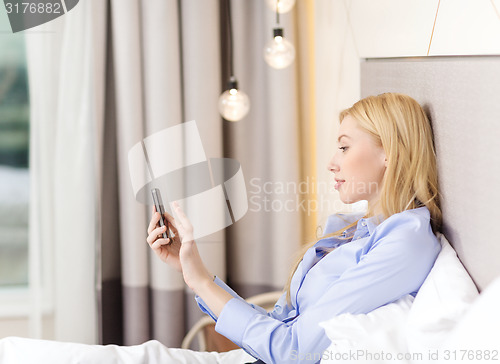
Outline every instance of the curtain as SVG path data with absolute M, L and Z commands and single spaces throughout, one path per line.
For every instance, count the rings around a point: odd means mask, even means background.
M 228 265 L 232 286 L 245 297 L 270 290 L 282 289 L 299 246 L 316 238 L 317 208 L 314 204 L 316 197 L 316 180 L 314 78 L 314 1 L 297 1 L 295 8 L 289 13 L 280 16 L 280 24 L 285 30 L 285 35 L 296 47 L 296 60 L 290 67 L 282 70 L 271 69 L 263 60 L 262 50 L 271 37 L 275 22 L 275 14 L 266 5 L 266 1 L 250 1 L 238 0 L 233 2 L 235 69 L 241 84 L 252 100 L 252 107 L 246 121 L 238 124 L 226 123 L 224 129 L 225 153 L 241 162 L 245 168 L 250 204 L 250 210 L 242 221 L 227 229 Z
M 47 311 L 53 313 L 54 338 L 58 340 L 94 343 L 97 339 L 95 279 L 95 239 L 97 235 L 95 219 L 97 208 L 95 163 L 97 156 L 95 148 L 95 137 L 98 125 L 102 122 L 103 63 L 94 58 L 97 48 L 103 47 L 105 3 L 93 1 L 83 3 L 69 13 L 26 34 L 30 99 L 30 176 L 31 182 L 29 262 L 30 266 L 29 283 L 33 306 L 31 321 L 31 337 L 43 338 L 42 316 Z
M 32 232 L 34 262 L 41 262 L 50 287 L 32 277 L 33 290 L 54 298 L 55 339 L 132 345 L 154 338 L 171 347 L 178 347 L 187 331 L 202 314 L 196 305 L 191 291 L 186 288 L 181 275 L 162 263 L 150 250 L 146 242 L 146 232 L 152 209 L 135 200 L 126 155 L 135 144 L 166 128 L 195 119 L 207 158 L 234 158 L 241 163 L 246 184 L 250 209 L 243 218 L 227 228 L 198 240 L 199 249 L 209 270 L 227 282 L 244 297 L 284 287 L 294 251 L 316 230 L 315 212 L 300 204 L 314 198 L 311 188 L 299 189 L 299 183 L 307 177 L 314 178 L 314 115 L 311 82 L 312 0 L 298 2 L 295 11 L 280 17 L 286 35 L 297 47 L 297 60 L 287 70 L 273 70 L 263 61 L 262 50 L 272 33 L 274 14 L 262 1 L 231 0 L 233 23 L 235 73 L 240 86 L 251 98 L 251 111 L 242 121 L 233 123 L 222 120 L 217 109 L 217 100 L 227 81 L 226 55 L 227 47 L 223 25 L 226 6 L 218 0 L 112 0 L 108 1 L 90 0 L 79 4 L 70 13 L 50 23 L 56 34 L 39 34 L 30 44 L 32 104 L 32 164 L 35 168 L 32 215 L 39 221 Z M 37 316 L 41 315 L 40 300 L 36 300 Z M 52 271 L 46 267 L 49 261 L 55 262 Z M 68 206 L 76 206 L 76 218 Z
M 272 33 L 274 14 L 262 1 L 232 1 L 234 64 L 240 88 L 249 94 L 252 104 L 250 113 L 240 122 L 234 123 L 221 120 L 217 110 L 217 100 L 227 81 L 227 50 L 225 27 L 225 2 L 209 1 L 184 0 L 180 1 L 111 1 L 109 39 L 107 98 L 108 112 L 114 113 L 111 107 L 116 101 L 116 115 L 108 115 L 104 146 L 113 150 L 103 154 L 111 160 L 103 164 L 103 231 L 101 263 L 102 272 L 101 309 L 101 339 L 103 343 L 137 344 L 153 337 L 170 346 L 179 346 L 186 332 L 201 315 L 190 291 L 185 288 L 181 275 L 168 268 L 149 252 L 144 242 L 149 210 L 135 201 L 131 193 L 126 157 L 128 150 L 138 141 L 167 127 L 191 120 L 196 120 L 207 157 L 231 157 L 242 164 L 249 198 L 254 197 L 254 207 L 242 219 L 226 229 L 198 241 L 199 249 L 209 269 L 226 281 L 244 297 L 283 287 L 295 251 L 304 240 L 307 231 L 315 231 L 315 211 L 306 211 L 297 207 L 300 201 L 314 197 L 312 191 L 297 192 L 297 185 L 304 176 L 312 176 L 314 164 L 310 162 L 315 153 L 306 152 L 314 148 L 314 122 L 311 118 L 312 101 L 298 90 L 300 83 L 305 84 L 313 62 L 311 57 L 298 57 L 293 67 L 281 71 L 271 70 L 263 60 L 262 50 Z M 311 50 L 311 37 L 302 37 L 300 45 L 296 42 L 297 23 L 312 24 L 311 18 L 293 13 L 281 18 L 289 39 L 295 42 L 300 54 Z M 303 2 L 304 13 L 312 14 L 311 2 Z M 266 198 L 280 208 L 274 209 L 263 206 Z M 295 185 L 285 193 L 279 191 L 279 185 Z M 269 194 L 262 189 L 266 183 L 275 187 Z M 118 196 L 112 194 L 119 185 Z
M 157 1 L 111 1 L 109 34 L 112 49 L 108 59 L 108 89 L 107 100 L 108 112 L 117 113 L 106 118 L 108 124 L 103 144 L 112 151 L 103 153 L 110 161 L 103 163 L 103 218 L 101 266 L 101 342 L 135 344 L 154 338 L 170 346 L 179 346 L 188 326 L 194 321 L 195 317 L 190 320 L 190 311 L 200 316 L 193 304 L 192 295 L 186 291 L 181 274 L 174 271 L 154 257 L 145 241 L 147 225 L 150 218 L 150 208 L 140 204 L 134 199 L 129 175 L 127 155 L 134 144 L 155 133 L 188 120 L 196 119 L 206 154 L 211 157 L 222 157 L 221 128 L 222 122 L 218 114 L 216 100 L 220 91 L 218 15 L 218 1 Z M 208 241 L 199 242 L 200 251 L 211 271 L 225 278 L 224 235 L 220 232 L 211 236 Z M 116 111 L 109 107 L 115 102 Z M 113 152 L 117 157 L 113 163 Z

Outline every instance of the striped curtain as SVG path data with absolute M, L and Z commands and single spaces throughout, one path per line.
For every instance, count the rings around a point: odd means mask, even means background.
M 162 263 L 150 250 L 146 242 L 146 231 L 151 208 L 135 201 L 129 173 L 127 156 L 130 149 L 145 138 L 165 128 L 196 119 L 206 156 L 213 158 L 234 158 L 242 164 L 250 207 L 245 217 L 226 229 L 197 240 L 198 247 L 208 269 L 227 282 L 243 297 L 283 288 L 294 254 L 300 244 L 314 237 L 316 211 L 304 209 L 305 203 L 315 197 L 311 188 L 299 188 L 300 182 L 314 177 L 314 137 L 313 88 L 312 26 L 313 0 L 298 0 L 295 10 L 280 19 L 288 37 L 297 47 L 297 59 L 289 69 L 275 70 L 266 65 L 262 56 L 263 45 L 271 38 L 275 16 L 262 0 L 231 0 L 233 23 L 235 72 L 241 89 L 251 98 L 251 112 L 241 121 L 233 123 L 222 120 L 217 109 L 217 100 L 226 83 L 227 38 L 223 24 L 227 8 L 224 2 L 213 0 L 110 0 L 107 21 L 107 51 L 102 56 L 106 60 L 105 115 L 99 138 L 102 152 L 99 157 L 99 205 L 97 249 L 98 325 L 100 343 L 134 345 L 154 338 L 171 347 L 178 347 L 187 331 L 202 315 L 195 303 L 192 292 L 186 288 L 181 275 Z

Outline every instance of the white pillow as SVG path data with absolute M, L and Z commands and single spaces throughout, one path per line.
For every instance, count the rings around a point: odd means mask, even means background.
M 422 362 L 428 359 L 430 349 L 442 347 L 444 341 L 470 307 L 472 302 L 477 298 L 478 292 L 472 280 L 459 260 L 456 253 L 443 235 L 438 232 L 437 236 L 442 248 L 431 271 L 413 301 L 413 296 L 408 295 L 395 302 L 379 308 L 367 314 L 354 315 L 348 314 L 340 315 L 320 324 L 325 330 L 332 343 L 322 356 L 322 363 L 401 363 Z
M 383 363 L 387 360 L 394 363 L 393 359 L 389 357 L 388 353 L 405 352 L 406 343 L 401 333 L 404 329 L 410 309 L 414 299 L 412 295 L 406 295 L 396 301 L 383 306 L 367 314 L 342 314 L 320 323 L 332 343 L 328 349 L 323 353 L 321 363 Z
M 466 312 L 479 294 L 475 285 L 458 258 L 455 252 L 443 234 L 438 232 L 437 236 L 440 241 L 442 248 L 434 265 L 415 298 L 413 305 L 408 318 L 407 339 L 409 351 L 425 353 L 429 350 L 441 347 L 444 341 Z
M 500 303 L 500 277 L 499 277 L 487 286 L 470 308 L 465 316 L 452 332 L 442 347 L 441 352 L 448 350 L 450 355 L 456 355 L 457 362 L 479 362 L 500 361 L 500 313 L 499 309 Z

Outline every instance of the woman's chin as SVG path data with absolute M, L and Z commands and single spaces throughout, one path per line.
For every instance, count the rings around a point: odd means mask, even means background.
M 350 199 L 346 198 L 341 195 L 340 194 L 340 199 L 342 202 L 342 203 L 346 204 L 350 204 L 352 203 Z
M 346 196 L 341 193 L 340 194 L 340 200 L 345 204 L 352 204 L 357 202 L 361 200 L 359 199 L 353 198 L 350 196 Z

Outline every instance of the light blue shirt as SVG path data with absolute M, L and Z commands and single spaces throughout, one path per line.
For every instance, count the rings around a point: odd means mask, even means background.
M 379 307 L 397 300 L 407 294 L 415 295 L 433 266 L 441 247 L 431 228 L 429 210 L 425 206 L 395 214 L 378 224 L 375 217 L 359 219 L 352 241 L 329 238 L 321 239 L 307 251 L 293 276 L 290 289 L 292 308 L 286 304 L 286 294 L 281 295 L 272 312 L 267 313 L 263 308 L 247 303 L 217 277 L 215 282 L 235 297 L 226 303 L 218 319 L 200 297 L 196 297 L 199 307 L 216 321 L 216 331 L 233 341 L 251 355 L 269 364 L 276 363 L 318 362 L 324 350 L 330 345 L 330 341 L 318 323 L 343 313 L 367 313 Z M 337 215 L 329 216 L 325 229 L 325 235 L 343 228 L 363 215 Z M 337 248 L 324 256 L 323 248 Z

